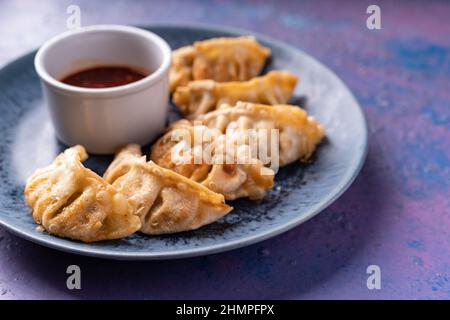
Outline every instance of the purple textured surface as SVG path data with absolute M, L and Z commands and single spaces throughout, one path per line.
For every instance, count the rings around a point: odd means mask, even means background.
M 217 255 L 180 260 L 149 262 L 117 262 L 71 255 L 44 248 L 21 239 L 0 228 L 0 299 L 143 298 L 149 299 L 188 298 L 215 298 L 294 299 L 339 298 L 386 299 L 393 298 L 450 299 L 450 293 L 450 131 L 450 3 L 446 1 L 275 1 L 151 1 L 19 1 L 5 0 L 0 3 L 0 64 L 4 65 L 17 56 L 37 47 L 49 37 L 65 30 L 68 4 L 78 4 L 81 8 L 82 25 L 105 23 L 144 24 L 161 23 L 209 23 L 240 27 L 266 34 L 297 46 L 324 62 L 346 82 L 365 110 L 370 130 L 368 158 L 362 172 L 349 190 L 328 209 L 311 220 L 285 234 L 253 246 Z M 66 287 L 66 267 L 72 264 L 80 265 L 82 272 L 82 289 L 70 291 Z M 366 7 L 374 2 L 381 7 L 382 30 L 366 29 Z M 368 290 L 366 268 L 373 263 L 381 268 L 381 290 Z

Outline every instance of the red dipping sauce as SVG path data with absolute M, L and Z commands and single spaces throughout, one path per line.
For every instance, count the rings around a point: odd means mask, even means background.
M 92 88 L 107 88 L 125 85 L 142 79 L 148 75 L 131 67 L 123 66 L 99 66 L 76 72 L 65 77 L 61 81 L 67 84 L 79 87 Z

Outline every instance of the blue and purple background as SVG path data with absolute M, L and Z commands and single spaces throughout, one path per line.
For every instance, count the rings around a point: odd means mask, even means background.
M 366 114 L 370 131 L 368 157 L 362 172 L 348 191 L 329 208 L 311 220 L 280 236 L 242 249 L 216 255 L 180 260 L 149 262 L 117 262 L 71 255 L 45 248 L 23 240 L 0 228 L 0 299 L 142 298 L 147 299 L 318 299 L 450 299 L 450 1 L 212 1 L 177 0 L 161 1 L 36 1 L 2 0 L 0 4 L 0 66 L 37 47 L 50 37 L 65 30 L 68 4 L 80 5 L 82 25 L 105 23 L 137 24 L 168 23 L 210 23 L 244 28 L 269 35 L 306 51 L 325 63 L 341 77 L 355 94 Z M 66 287 L 66 267 L 72 264 L 80 265 L 82 272 L 82 289 L 70 291 Z M 366 25 L 366 9 L 372 3 L 381 7 L 382 30 L 367 30 Z M 381 290 L 368 290 L 366 268 L 373 263 L 381 268 Z

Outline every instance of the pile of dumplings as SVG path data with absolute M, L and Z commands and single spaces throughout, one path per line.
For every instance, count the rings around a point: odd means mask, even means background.
M 173 141 L 173 131 L 182 129 L 193 133 L 198 127 L 212 138 L 205 142 L 215 155 L 224 152 L 225 137 L 229 137 L 229 132 L 237 139 L 230 144 L 238 156 L 249 148 L 249 137 L 245 135 L 248 129 L 277 129 L 279 133 L 278 149 L 280 166 L 309 159 L 324 135 L 324 128 L 301 108 L 286 104 L 291 97 L 298 80 L 295 75 L 287 71 L 275 70 L 259 77 L 271 50 L 261 45 L 252 37 L 217 38 L 196 42 L 192 45 L 174 50 L 169 78 L 172 99 L 185 118 L 172 123 L 161 138 L 153 144 L 149 162 L 146 155 L 142 155 L 140 146 L 132 144 L 123 146 L 117 151 L 114 159 L 102 177 L 82 165 L 88 156 L 84 147 L 79 145 L 69 148 L 55 158 L 51 165 L 37 170 L 28 180 L 24 192 L 27 203 L 31 207 L 34 220 L 49 233 L 61 237 L 88 242 L 117 239 L 126 237 L 138 231 L 150 235 L 166 234 L 192 230 L 216 221 L 234 209 L 224 201 L 245 197 L 255 200 L 262 199 L 273 186 L 275 172 L 255 154 L 250 161 L 237 161 L 233 164 L 218 162 L 181 162 L 173 160 L 173 151 L 183 142 Z M 194 141 L 190 141 L 192 153 L 186 156 L 194 158 Z

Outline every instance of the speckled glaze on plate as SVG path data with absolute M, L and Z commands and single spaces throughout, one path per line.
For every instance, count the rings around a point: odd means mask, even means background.
M 290 70 L 300 76 L 300 82 L 296 89 L 292 103 L 301 105 L 322 124 L 326 126 L 326 138 L 316 152 L 314 161 L 307 165 L 296 163 L 280 169 L 274 187 L 263 201 L 256 203 L 243 199 L 231 202 L 235 209 L 229 215 L 217 222 L 194 231 L 164 236 L 150 237 L 138 233 L 121 240 L 89 244 L 55 237 L 38 230 L 24 199 L 23 192 L 27 177 L 33 173 L 35 169 L 49 164 L 57 154 L 66 148 L 55 138 L 41 94 L 39 81 L 33 66 L 34 52 L 21 57 L 0 70 L 0 186 L 0 224 L 20 236 L 43 245 L 68 252 L 104 258 L 138 260 L 177 258 L 215 253 L 241 247 L 275 236 L 300 224 L 326 208 L 348 188 L 358 173 L 365 159 L 367 144 L 367 128 L 362 110 L 349 90 L 337 76 L 321 63 L 298 49 L 261 35 L 255 34 L 259 41 L 272 49 L 272 57 L 265 70 L 276 69 Z M 255 33 L 242 30 L 208 26 L 156 26 L 147 28 L 165 39 L 173 49 L 196 41 L 219 36 L 232 36 Z M 92 156 L 86 161 L 85 165 L 101 175 L 111 160 L 109 156 Z M 173 106 L 169 118 L 172 122 L 179 116 Z

